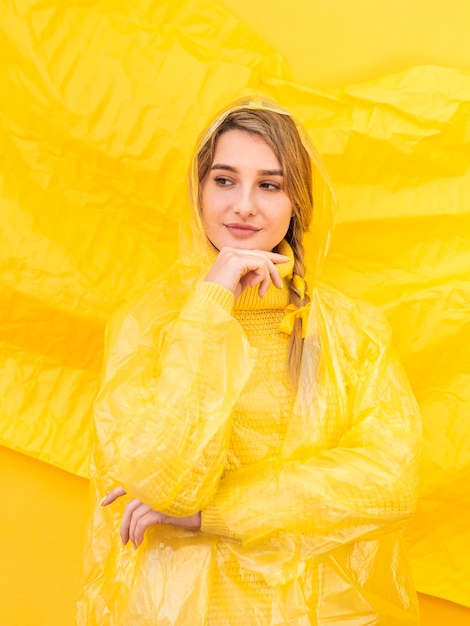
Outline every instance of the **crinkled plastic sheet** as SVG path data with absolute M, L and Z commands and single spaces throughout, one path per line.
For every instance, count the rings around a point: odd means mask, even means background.
M 69 3 L 47 8 L 40 2 L 17 1 L 0 8 L 2 36 L 1 77 L 1 197 L 2 303 L 0 392 L 2 399 L 1 443 L 83 476 L 88 472 L 90 406 L 98 388 L 105 324 L 114 310 L 174 260 L 178 218 L 185 204 L 183 188 L 187 163 L 199 129 L 221 106 L 249 87 L 259 89 L 295 112 L 310 130 L 324 158 L 339 198 L 339 218 L 324 276 L 345 290 L 365 297 L 381 307 L 392 324 L 394 340 L 422 409 L 425 436 L 420 503 L 409 534 L 416 581 L 420 590 L 469 605 L 469 462 L 469 379 L 470 178 L 469 129 L 470 75 L 460 70 L 424 67 L 364 85 L 321 91 L 293 83 L 278 54 L 214 2 L 122 4 L 117 2 Z

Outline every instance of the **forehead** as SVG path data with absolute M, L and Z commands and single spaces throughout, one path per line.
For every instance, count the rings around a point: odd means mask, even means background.
M 213 164 L 221 162 L 229 164 L 241 161 L 247 164 L 252 163 L 257 164 L 264 169 L 271 167 L 280 167 L 280 164 L 272 148 L 261 135 L 238 129 L 230 129 L 219 136 L 216 143 L 213 160 Z

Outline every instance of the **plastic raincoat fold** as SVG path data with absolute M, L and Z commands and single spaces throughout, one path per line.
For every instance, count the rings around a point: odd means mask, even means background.
M 301 135 L 311 156 L 314 176 L 314 220 L 307 254 L 312 298 L 297 393 L 293 398 L 288 426 L 278 454 L 226 471 L 234 410 L 260 357 L 233 313 L 233 295 L 213 297 L 200 282 L 213 258 L 195 209 L 190 216 L 191 231 L 183 237 L 181 260 L 145 294 L 119 312 L 108 329 L 106 363 L 95 409 L 96 440 L 92 484 L 92 514 L 86 556 L 86 578 L 79 613 L 79 624 L 147 625 L 154 624 L 319 624 L 418 624 L 417 607 L 400 528 L 415 508 L 417 454 L 420 436 L 418 409 L 401 367 L 391 349 L 389 327 L 373 307 L 349 299 L 318 281 L 334 222 L 334 196 L 320 160 L 305 136 Z M 120 545 L 118 530 L 125 502 L 104 508 L 98 505 L 108 490 L 121 484 L 131 497 L 137 497 L 158 511 L 182 517 L 202 510 L 202 528 L 196 532 L 165 526 L 152 527 L 138 551 Z M 281 110 L 257 97 L 240 105 Z M 278 397 L 277 380 L 270 381 L 269 398 Z M 198 191 L 193 167 L 191 185 L 193 197 Z

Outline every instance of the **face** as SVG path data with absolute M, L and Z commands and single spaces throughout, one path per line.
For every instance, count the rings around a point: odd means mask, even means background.
M 223 133 L 217 140 L 212 166 L 202 186 L 202 218 L 206 234 L 214 246 L 219 250 L 226 247 L 272 251 L 282 240 L 287 232 L 292 214 L 292 204 L 286 192 L 281 165 L 272 149 L 261 136 L 237 129 L 233 129 Z

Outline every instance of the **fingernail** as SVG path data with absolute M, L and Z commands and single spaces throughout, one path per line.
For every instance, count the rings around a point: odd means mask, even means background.
M 107 494 L 101 502 L 101 506 L 107 505 L 106 504 L 106 503 L 108 499 L 108 495 Z

